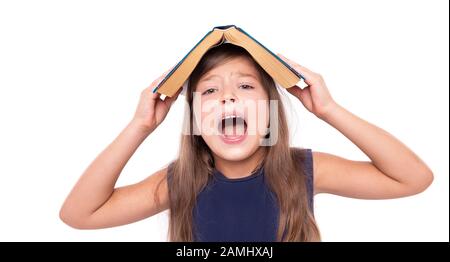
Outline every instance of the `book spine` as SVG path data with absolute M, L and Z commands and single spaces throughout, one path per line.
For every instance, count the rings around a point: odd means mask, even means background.
M 249 34 L 242 29 L 238 27 L 236 27 L 239 31 L 243 33 L 249 37 L 259 45 L 262 47 L 271 54 L 284 65 L 298 77 L 301 79 L 305 80 L 305 79 L 302 74 L 301 74 L 294 69 L 288 64 L 278 56 L 271 51 L 257 40 L 254 38 Z

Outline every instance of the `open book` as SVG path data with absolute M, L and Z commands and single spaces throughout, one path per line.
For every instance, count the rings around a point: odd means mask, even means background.
M 221 26 L 215 27 L 202 38 L 189 52 L 167 75 L 158 85 L 153 91 L 171 97 L 182 87 L 205 53 L 211 48 L 224 43 L 230 43 L 246 49 L 259 65 L 280 85 L 285 88 L 291 87 L 297 84 L 303 78 L 301 74 L 296 71 L 276 55 L 243 30 L 233 25 Z

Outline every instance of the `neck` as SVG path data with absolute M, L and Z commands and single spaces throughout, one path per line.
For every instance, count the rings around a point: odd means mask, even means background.
M 262 162 L 264 158 L 265 152 L 265 147 L 259 147 L 257 151 L 247 158 L 242 160 L 236 161 L 232 161 L 221 158 L 214 154 L 215 168 L 221 172 L 225 177 L 232 179 L 236 179 L 245 177 L 250 175 Z

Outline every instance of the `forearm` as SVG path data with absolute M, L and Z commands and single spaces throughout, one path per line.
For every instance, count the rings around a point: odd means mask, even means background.
M 425 174 L 432 173 L 427 166 L 417 155 L 401 142 L 392 135 L 380 128 L 358 117 L 336 103 L 334 108 L 321 119 L 323 120 L 338 130 L 364 152 L 370 159 L 375 167 L 391 178 L 401 183 L 407 184 L 411 181 L 413 182 L 417 179 L 422 179 Z
M 62 210 L 67 212 L 76 211 L 78 215 L 87 215 L 91 214 L 109 199 L 114 190 L 115 184 L 122 170 L 136 150 L 150 133 L 141 129 L 133 122 L 130 122 L 111 144 L 98 155 L 94 161 L 90 164 L 74 187 L 64 203 Z

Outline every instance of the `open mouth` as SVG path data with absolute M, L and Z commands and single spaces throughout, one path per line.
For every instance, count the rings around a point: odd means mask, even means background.
M 218 129 L 224 142 L 229 143 L 237 143 L 242 141 L 245 139 L 247 132 L 247 123 L 244 117 L 234 114 L 232 115 L 224 116 L 219 122 Z

